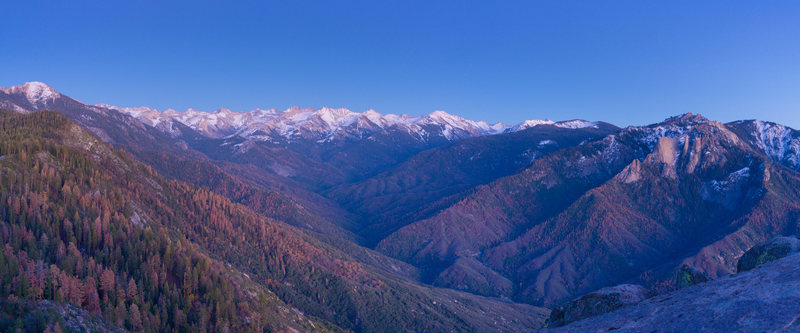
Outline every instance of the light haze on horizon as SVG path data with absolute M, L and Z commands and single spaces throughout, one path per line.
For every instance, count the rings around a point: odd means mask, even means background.
M 223 107 L 242 112 L 256 108 L 343 107 L 359 112 L 370 108 L 382 113 L 421 115 L 438 109 L 479 121 L 514 123 L 527 119 L 582 119 L 607 121 L 620 126 L 649 124 L 685 112 L 699 113 L 713 120 L 764 119 L 800 129 L 800 2 L 692 1 L 651 2 L 647 1 L 580 2 L 576 1 L 379 1 L 307 2 L 212 1 L 145 1 L 114 3 L 107 1 L 28 1 L 6 2 L 0 15 L 0 86 L 16 85 L 28 81 L 41 81 L 74 98 L 90 103 L 211 111 Z

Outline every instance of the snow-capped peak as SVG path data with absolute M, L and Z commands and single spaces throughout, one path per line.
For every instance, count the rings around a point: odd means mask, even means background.
M 371 123 L 381 127 L 384 127 L 394 123 L 379 113 L 372 109 L 368 109 L 368 110 L 362 113 L 360 116 L 367 120 Z
M 231 109 L 224 108 L 220 108 L 216 110 L 212 113 L 219 114 L 224 114 L 226 115 L 233 114 L 233 111 L 229 110 Z
M 46 103 L 60 96 L 61 96 L 56 90 L 42 82 L 34 81 L 32 82 L 27 82 L 22 85 L 19 85 L 7 88 L 0 88 L 4 92 L 8 94 L 23 94 L 31 104 Z
M 435 111 L 427 115 L 414 119 L 408 119 L 417 124 L 424 125 L 431 124 L 444 126 L 444 134 L 448 139 L 452 139 L 454 134 L 454 130 L 463 131 L 472 134 L 468 136 L 486 135 L 490 135 L 502 133 L 511 130 L 512 126 L 499 122 L 491 125 L 483 121 L 474 121 L 456 115 L 450 114 L 444 111 Z
M 432 112 L 427 115 L 428 118 L 440 120 L 444 121 L 453 120 L 460 120 L 465 119 L 459 116 L 453 115 L 441 110 L 437 110 L 433 112 Z
M 184 113 L 185 115 L 190 116 L 201 116 L 205 114 L 206 113 L 192 108 L 188 108 Z
M 109 109 L 116 110 L 121 112 L 130 114 L 135 117 L 139 117 L 145 113 L 160 113 L 159 111 L 148 107 L 143 106 L 137 107 L 129 107 L 123 108 L 107 104 L 101 103 L 94 106 Z
M 590 127 L 597 128 L 597 123 L 578 119 L 574 120 L 572 120 L 559 122 L 555 123 L 555 126 L 563 128 L 575 129 L 584 128 L 588 128 Z
M 671 117 L 665 120 L 664 123 L 669 123 L 681 126 L 689 126 L 706 123 L 710 121 L 700 114 L 685 113 L 677 116 Z
M 565 121 L 555 122 L 549 119 L 543 120 L 526 120 L 512 128 L 513 131 L 518 131 L 537 126 L 544 125 L 550 125 L 562 128 L 570 129 L 593 128 L 597 128 L 598 126 L 597 122 L 592 122 L 578 119 Z
M 335 109 L 331 108 L 323 107 L 312 114 L 317 117 L 328 125 L 333 127 L 334 126 L 345 126 L 350 124 L 360 115 L 345 108 L 337 108 Z
M 455 127 L 462 127 L 466 125 L 469 121 L 462 117 L 450 114 L 444 111 L 437 110 L 421 118 L 420 123 L 432 123 L 442 125 L 447 125 Z
M 513 131 L 518 131 L 537 126 L 542 125 L 551 125 L 555 123 L 551 120 L 547 119 L 543 120 L 533 119 L 535 120 L 526 120 L 519 124 L 513 127 Z
M 36 81 L 32 82 L 26 82 L 23 86 L 27 99 L 33 104 L 42 101 L 52 100 L 60 95 L 51 87 L 41 82 Z

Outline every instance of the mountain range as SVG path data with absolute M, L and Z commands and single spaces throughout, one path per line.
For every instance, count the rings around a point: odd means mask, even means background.
M 687 113 L 656 124 L 621 128 L 605 122 L 530 120 L 514 125 L 474 121 L 439 111 L 417 117 L 326 108 L 257 109 L 248 112 L 188 110 L 184 112 L 87 104 L 61 94 L 43 83 L 32 82 L 0 90 L 0 106 L 7 132 L 1 163 L 5 186 L 2 211 L 7 222 L 4 238 L 13 245 L 5 256 L 55 266 L 64 271 L 63 258 L 41 235 L 80 249 L 76 261 L 102 263 L 102 269 L 69 272 L 84 285 L 100 280 L 104 268 L 152 293 L 132 301 L 100 287 L 101 305 L 80 299 L 76 304 L 125 329 L 157 329 L 112 315 L 121 304 L 128 314 L 135 303 L 139 314 L 174 328 L 222 327 L 254 314 L 229 307 L 221 317 L 212 303 L 219 291 L 197 289 L 176 272 L 192 272 L 191 265 L 163 271 L 164 278 L 154 279 L 133 270 L 147 260 L 124 261 L 122 237 L 147 237 L 135 228 L 161 230 L 160 247 L 177 247 L 209 268 L 219 283 L 239 286 L 225 298 L 231 305 L 265 297 L 259 312 L 282 314 L 233 328 L 376 331 L 530 331 L 542 326 L 549 308 L 592 291 L 622 283 L 638 283 L 660 293 L 675 288 L 669 283 L 676 269 L 686 263 L 716 279 L 734 272 L 738 257 L 753 245 L 778 235 L 797 234 L 800 217 L 800 131 L 767 121 L 743 120 L 725 124 Z M 42 217 L 63 211 L 75 234 L 89 230 L 97 217 L 103 230 L 103 208 L 123 230 L 110 245 L 94 234 L 73 239 Z M 112 203 L 96 211 L 68 208 L 82 196 L 61 195 L 64 184 Z M 20 298 L 20 280 L 10 271 L 1 296 Z M 19 197 L 29 204 L 47 202 L 19 218 Z M 183 292 L 182 296 L 159 301 L 157 290 Z M 32 191 L 16 181 L 54 183 Z M 82 161 L 79 168 L 65 168 L 65 156 Z M 140 254 L 162 253 L 144 241 Z M 36 243 L 11 242 L 29 232 Z M 187 315 L 193 309 L 209 311 L 207 317 Z M 298 316 L 283 316 L 283 309 L 295 308 Z M 29 273 L 22 263 L 19 277 Z
M 281 111 L 274 109 L 257 109 L 246 112 L 236 112 L 223 108 L 210 112 L 203 112 L 192 109 L 180 112 L 170 109 L 163 112 L 145 107 L 130 108 L 113 106 L 106 104 L 99 104 L 95 106 L 119 111 L 132 116 L 146 124 L 177 136 L 181 135 L 174 126 L 175 122 L 181 123 L 210 138 L 220 138 L 237 136 L 256 141 L 264 141 L 276 143 L 287 143 L 297 141 L 315 141 L 319 143 L 343 140 L 359 140 L 366 139 L 379 132 L 390 132 L 403 131 L 413 136 L 416 140 L 425 141 L 438 137 L 451 141 L 472 137 L 512 132 L 544 124 L 565 128 L 580 128 L 597 126 L 593 123 L 579 120 L 567 121 L 557 123 L 549 120 L 528 120 L 513 126 L 501 123 L 489 124 L 485 122 L 469 120 L 440 110 L 418 117 L 391 114 L 383 115 L 371 109 L 361 113 L 353 112 L 344 108 L 324 108 L 318 109 L 294 107 Z

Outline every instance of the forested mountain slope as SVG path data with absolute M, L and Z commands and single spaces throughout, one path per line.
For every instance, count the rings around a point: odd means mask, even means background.
M 407 328 L 424 331 L 448 331 L 454 328 L 462 331 L 513 330 L 541 325 L 547 310 L 452 291 L 418 286 L 411 281 L 360 264 L 349 255 L 286 224 L 262 216 L 215 193 L 163 178 L 149 168 L 131 159 L 123 152 L 110 148 L 85 130 L 55 113 L 46 111 L 23 115 L 7 112 L 3 114 L 4 143 L 2 156 L 4 236 L 9 250 L 3 256 L 8 268 L 3 280 L 3 295 L 35 299 L 45 297 L 78 304 L 128 328 L 178 328 L 193 329 L 230 326 L 239 330 L 290 327 L 306 330 L 332 328 L 323 322 L 310 320 L 289 308 L 293 306 L 344 328 L 369 332 Z M 141 316 L 131 317 L 134 307 Z
M 132 330 L 157 331 L 176 329 L 187 330 L 216 330 L 225 328 L 246 331 L 276 330 L 286 328 L 326 330 L 326 324 L 309 319 L 292 310 L 269 290 L 229 265 L 207 255 L 205 251 L 176 231 L 174 226 L 188 223 L 199 216 L 205 216 L 204 223 L 222 223 L 226 216 L 215 212 L 212 201 L 196 201 L 188 206 L 184 198 L 208 195 L 180 184 L 163 181 L 148 168 L 128 158 L 126 154 L 109 147 L 76 124 L 53 112 L 37 112 L 27 116 L 3 110 L 0 114 L 0 188 L 0 233 L 5 245 L 0 257 L 1 297 L 37 300 L 45 299 L 76 304 L 118 326 Z

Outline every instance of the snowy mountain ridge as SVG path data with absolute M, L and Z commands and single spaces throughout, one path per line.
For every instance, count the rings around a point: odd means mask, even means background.
M 28 112 L 56 107 L 55 103 L 67 99 L 95 112 L 103 113 L 112 110 L 128 115 L 175 138 L 183 135 L 180 124 L 186 126 L 209 138 L 222 138 L 241 137 L 249 141 L 262 141 L 280 143 L 307 141 L 322 143 L 344 140 L 358 140 L 368 138 L 375 134 L 405 132 L 417 141 L 444 140 L 451 141 L 473 137 L 520 131 L 536 126 L 547 125 L 570 129 L 597 127 L 597 123 L 583 120 L 573 120 L 558 122 L 547 120 L 527 120 L 514 126 L 500 122 L 491 124 L 484 121 L 476 121 L 442 111 L 436 111 L 419 116 L 382 114 L 370 109 L 359 113 L 343 108 L 333 108 L 325 107 L 317 109 L 294 106 L 282 111 L 275 109 L 256 109 L 246 112 L 235 112 L 223 107 L 210 113 L 191 109 L 181 112 L 171 109 L 162 111 L 148 107 L 121 107 L 108 104 L 91 105 L 66 97 L 42 82 L 28 82 L 14 87 L 0 88 L 0 92 L 8 96 L 0 106 L 19 112 Z
M 275 109 L 257 109 L 247 112 L 235 112 L 224 108 L 211 112 L 203 112 L 192 109 L 181 112 L 169 109 L 164 112 L 145 107 L 127 108 L 104 104 L 99 104 L 95 106 L 119 111 L 130 115 L 150 126 L 166 129 L 175 127 L 163 125 L 173 122 L 178 122 L 194 129 L 209 137 L 218 138 L 237 136 L 263 141 L 314 139 L 320 142 L 327 142 L 339 138 L 350 138 L 361 139 L 393 127 L 406 132 L 420 140 L 439 135 L 451 141 L 471 137 L 518 131 L 541 125 L 551 125 L 569 129 L 596 127 L 596 123 L 583 120 L 573 120 L 562 122 L 554 122 L 550 120 L 527 120 L 517 125 L 510 125 L 499 122 L 492 124 L 482 121 L 471 120 L 442 111 L 436 111 L 417 117 L 406 115 L 382 114 L 370 109 L 360 113 L 344 108 L 303 108 L 295 106 L 282 111 Z
M 302 141 L 322 143 L 366 139 L 378 133 L 391 134 L 406 133 L 418 142 L 451 141 L 473 137 L 520 131 L 536 126 L 547 125 L 570 129 L 597 127 L 597 123 L 583 120 L 573 120 L 558 122 L 550 120 L 528 120 L 516 125 L 510 125 L 499 122 L 492 124 L 482 121 L 476 121 L 442 111 L 436 111 L 419 116 L 382 114 L 371 109 L 359 113 L 343 108 L 303 108 L 295 106 L 282 111 L 275 109 L 256 109 L 246 112 L 236 112 L 223 108 L 209 113 L 192 109 L 181 112 L 171 109 L 162 111 L 148 107 L 121 107 L 108 104 L 91 105 L 66 97 L 42 82 L 29 82 L 0 90 L 6 97 L 0 106 L 19 112 L 27 112 L 57 107 L 64 100 L 101 114 L 111 109 L 130 116 L 146 125 L 159 130 L 175 138 L 182 136 L 182 124 L 205 136 L 214 139 L 240 137 L 248 141 L 263 141 L 283 144 Z

